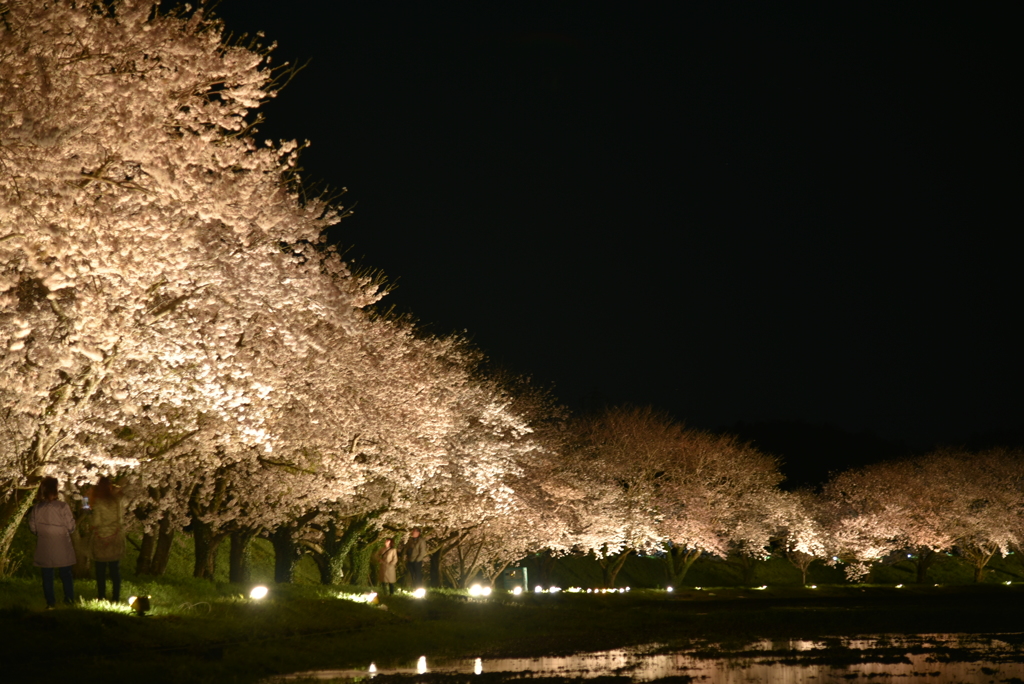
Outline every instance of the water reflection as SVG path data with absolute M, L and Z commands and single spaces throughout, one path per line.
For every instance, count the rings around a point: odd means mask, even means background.
M 1019 681 L 1024 680 L 1024 654 L 1020 649 L 1024 634 L 996 635 L 929 635 L 859 638 L 765 640 L 727 649 L 712 643 L 694 645 L 684 650 L 655 646 L 580 654 L 564 657 L 515 658 L 433 662 L 429 671 L 436 675 L 459 675 L 489 673 L 509 673 L 510 677 L 560 677 L 582 679 L 608 675 L 625 676 L 636 682 L 648 682 L 668 677 L 686 676 L 713 684 L 737 684 L 755 681 L 771 684 L 847 682 L 857 679 L 898 678 L 901 684 L 928 682 L 932 684 Z M 367 670 L 340 670 L 300 673 L 277 681 L 301 677 L 329 681 L 349 681 L 379 674 L 422 674 L 428 671 L 425 655 L 413 667 L 388 669 L 372 666 Z

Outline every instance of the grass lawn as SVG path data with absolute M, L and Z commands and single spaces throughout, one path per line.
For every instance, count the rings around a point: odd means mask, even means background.
M 403 594 L 373 606 L 351 600 L 369 588 L 319 586 L 312 564 L 301 564 L 294 584 L 271 586 L 270 597 L 258 602 L 246 598 L 250 586 L 191 579 L 189 539 L 182 535 L 167 574 L 159 579 L 135 577 L 131 552 L 124 562 L 125 585 L 121 595 L 151 595 L 153 610 L 145 618 L 95 600 L 95 583 L 86 579 L 76 580 L 77 607 L 45 611 L 37 570 L 25 563 L 16 577 L 0 580 L 1 682 L 49 679 L 76 682 L 256 682 L 273 675 L 320 669 L 366 668 L 372 660 L 382 668 L 408 666 L 423 654 L 432 659 L 563 654 L 650 643 L 693 649 L 740 648 L 751 640 L 890 634 L 1019 632 L 1024 603 L 1024 583 L 1002 584 L 1020 576 L 1018 559 L 999 560 L 985 584 L 945 584 L 951 581 L 969 582 L 969 573 L 953 558 L 935 568 L 934 579 L 943 585 L 910 585 L 911 571 L 898 565 L 876 569 L 870 585 L 846 585 L 833 569 L 822 566 L 811 574 L 819 589 L 799 587 L 799 575 L 782 559 L 773 559 L 758 569 L 757 579 L 769 586 L 763 590 L 739 587 L 736 571 L 720 561 L 698 562 L 684 586 L 671 593 L 651 588 L 663 580 L 657 559 L 630 559 L 619 584 L 634 583 L 633 590 L 624 594 L 549 593 L 514 596 L 499 591 L 487 599 L 470 599 L 463 591 L 433 591 L 422 601 Z M 600 570 L 581 559 L 568 559 L 553 566 L 531 568 L 529 577 L 569 585 L 592 585 Z M 253 581 L 268 581 L 272 560 L 267 543 L 260 539 L 253 547 Z
M 16 579 L 0 581 L 0 630 L 4 635 L 4 681 L 28 681 L 43 676 L 68 681 L 253 682 L 270 675 L 318 669 L 364 668 L 373 660 L 380 666 L 407 665 L 423 654 L 432 659 L 555 654 L 655 642 L 696 649 L 715 643 L 737 648 L 752 639 L 912 633 L 981 633 L 1018 631 L 1024 602 L 1024 586 L 976 586 L 904 588 L 857 586 L 752 590 L 733 588 L 676 591 L 636 590 L 624 595 L 552 594 L 513 596 L 501 593 L 479 601 L 451 591 L 433 592 L 421 601 L 406 595 L 387 598 L 378 607 L 340 598 L 338 589 L 296 585 L 273 586 L 269 598 L 258 602 L 241 597 L 242 586 L 191 582 L 150 584 L 154 609 L 144 618 L 87 599 L 77 607 L 46 611 L 25 607 L 23 599 L 39 591 L 34 580 Z

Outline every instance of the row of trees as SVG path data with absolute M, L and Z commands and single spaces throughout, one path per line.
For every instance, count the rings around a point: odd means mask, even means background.
M 300 176 L 296 142 L 258 141 L 259 106 L 277 93 L 290 68 L 272 66 L 269 49 L 225 39 L 223 26 L 201 8 L 164 14 L 153 0 L 96 3 L 11 1 L 0 8 L 0 573 L 12 571 L 11 543 L 41 475 L 58 475 L 72 495 L 102 472 L 120 477 L 142 537 L 139 571 L 161 574 L 175 535 L 187 530 L 195 544 L 195 575 L 211 578 L 217 548 L 230 539 L 231 577 L 244 579 L 249 541 L 262 534 L 275 545 L 278 578 L 286 581 L 300 553 L 313 554 L 325 582 L 365 581 L 369 554 L 381 535 L 420 525 L 431 538 L 434 580 L 461 584 L 478 575 L 490 578 L 531 551 L 592 553 L 603 562 L 609 584 L 630 552 L 664 552 L 676 583 L 700 554 L 729 555 L 748 565 L 776 545 L 798 562 L 839 557 L 855 567 L 900 548 L 913 547 L 925 573 L 929 554 L 954 547 L 980 565 L 1021 541 L 1020 460 L 1015 454 L 947 455 L 842 474 L 819 495 L 784 493 L 777 461 L 732 437 L 691 430 L 647 409 L 619 409 L 573 418 L 544 390 L 488 367 L 482 354 L 458 336 L 429 336 L 408 321 L 375 313 L 383 293 L 375 279 L 352 269 L 321 236 L 346 213 L 335 198 L 308 194 Z

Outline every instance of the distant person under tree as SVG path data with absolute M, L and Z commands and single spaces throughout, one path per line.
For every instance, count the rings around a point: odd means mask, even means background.
M 406 561 L 410 586 L 413 590 L 423 587 L 423 562 L 427 559 L 428 555 L 427 545 L 425 539 L 421 536 L 421 532 L 419 528 L 413 528 L 410 534 L 410 538 L 406 544 L 403 551 Z

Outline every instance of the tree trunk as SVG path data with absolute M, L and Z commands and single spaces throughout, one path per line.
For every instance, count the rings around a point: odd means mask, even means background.
M 665 556 L 666 564 L 666 571 L 669 586 L 680 586 L 692 565 L 700 558 L 703 552 L 698 549 L 693 549 L 672 545 L 669 549 Z
M 0 509 L 0 578 L 12 576 L 20 563 L 11 556 L 11 547 L 16 533 L 24 518 L 33 504 L 37 487 L 23 490 L 16 489 L 11 492 L 8 498 Z
M 281 525 L 268 536 L 274 548 L 275 560 L 274 580 L 278 583 L 291 583 L 293 579 L 295 566 L 299 557 L 298 545 L 295 539 L 295 529 L 288 525 Z
M 429 585 L 433 588 L 439 588 L 443 586 L 442 573 L 442 562 L 446 549 L 444 545 L 440 545 L 433 553 L 429 555 L 429 576 L 430 580 Z
M 256 533 L 255 529 L 247 528 L 245 529 L 232 531 L 230 535 L 229 572 L 229 582 L 236 583 L 247 583 L 250 579 L 250 543 Z
M 207 579 L 212 581 L 215 577 L 216 557 L 219 546 L 226 534 L 222 532 L 215 532 L 212 526 L 204 522 L 194 519 L 192 525 L 195 557 L 193 577 Z
M 614 588 L 617 576 L 621 570 L 629 556 L 632 554 L 632 550 L 627 550 L 613 558 L 605 557 L 599 560 L 602 570 L 604 588 Z
M 160 522 L 158 528 L 158 534 L 155 549 L 153 553 L 152 564 L 150 570 L 151 575 L 156 576 L 162 576 L 168 565 L 175 535 L 175 531 L 169 518 L 165 516 Z
M 155 538 L 153 534 L 147 532 L 143 534 L 136 565 L 136 575 L 152 575 L 153 556 L 155 545 Z
M 354 557 L 353 551 L 358 540 L 368 528 L 374 516 L 358 516 L 349 520 L 343 530 L 335 521 L 329 521 L 323 529 L 324 538 L 319 553 L 314 555 L 320 572 L 321 583 L 326 585 L 347 583 L 351 584 L 366 583 L 368 579 L 368 572 L 364 572 L 361 566 L 363 559 Z M 344 571 L 347 564 L 349 569 L 348 577 Z M 319 554 L 323 558 L 316 558 Z
M 963 545 L 961 554 L 972 566 L 974 573 L 974 582 L 979 583 L 982 581 L 985 569 L 991 559 L 999 548 L 994 546 L 988 549 L 980 545 Z
M 800 551 L 788 551 L 785 555 L 792 565 L 801 572 L 801 577 L 802 585 L 807 586 L 807 576 L 810 566 L 815 559 L 814 556 Z
M 159 522 L 155 533 L 144 533 L 141 542 L 136 568 L 136 575 L 161 576 L 166 569 L 169 559 L 175 533 L 168 518 L 164 517 Z
M 933 566 L 940 556 L 934 550 L 927 548 L 919 549 L 916 564 L 916 582 L 920 584 L 926 583 L 929 569 Z
M 374 546 L 378 540 L 376 539 L 372 542 L 359 546 L 354 547 L 349 555 L 351 562 L 351 566 L 348 575 L 348 579 L 350 584 L 361 586 L 367 586 L 371 584 L 371 560 L 375 549 Z
M 731 559 L 729 563 L 740 570 L 741 574 L 741 582 L 743 586 L 753 586 L 756 574 L 756 559 L 745 553 L 737 552 L 729 555 Z

